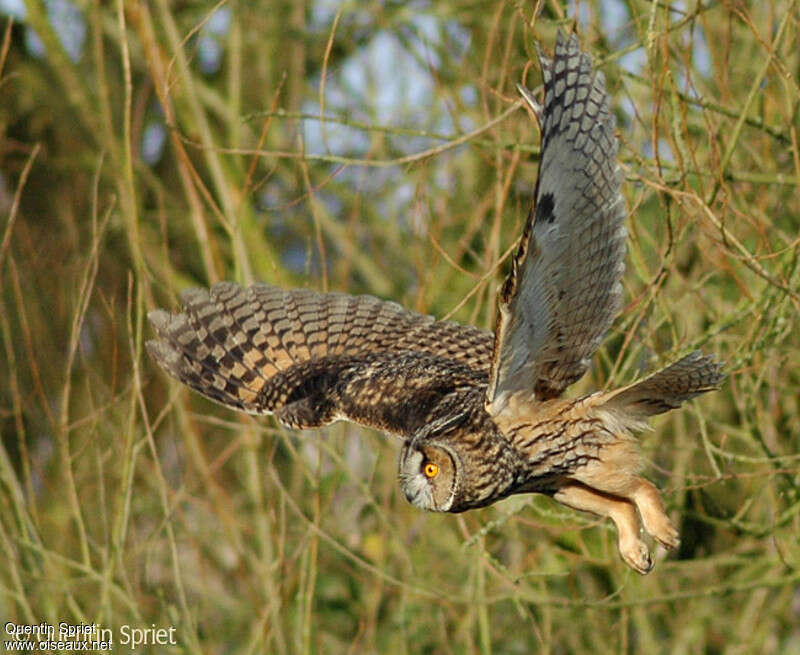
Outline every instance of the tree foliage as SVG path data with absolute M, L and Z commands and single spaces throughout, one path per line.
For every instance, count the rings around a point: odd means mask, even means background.
M 52 3 L 27 0 L 24 15 L 0 17 L 0 548 L 0 615 L 19 624 L 98 623 L 119 633 L 121 625 L 176 627 L 178 650 L 209 653 L 474 652 L 789 652 L 800 647 L 800 342 L 796 325 L 800 303 L 800 13 L 797 0 L 763 2 L 428 2 L 308 3 L 283 0 L 75 3 L 70 38 Z M 532 197 L 539 131 L 518 102 L 515 83 L 540 84 L 535 44 L 550 52 L 557 29 L 575 30 L 606 76 L 618 122 L 630 231 L 623 310 L 587 377 L 571 393 L 624 383 L 697 347 L 725 359 L 730 378 L 723 388 L 660 420 L 642 439 L 651 477 L 667 490 L 668 510 L 681 527 L 682 548 L 640 578 L 617 559 L 612 526 L 529 495 L 456 517 L 420 513 L 406 503 L 395 482 L 397 442 L 343 423 L 320 432 L 296 433 L 218 408 L 172 384 L 143 354 L 148 309 L 174 306 L 180 289 L 231 279 L 378 295 L 429 313 L 491 328 L 495 298 Z

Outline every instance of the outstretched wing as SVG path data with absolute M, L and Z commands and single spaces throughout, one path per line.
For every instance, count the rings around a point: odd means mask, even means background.
M 371 297 L 282 289 L 262 284 L 245 288 L 225 281 L 209 289 L 193 289 L 182 294 L 183 312 L 174 314 L 159 309 L 148 314 L 158 338 L 146 344 L 150 355 L 171 375 L 212 400 L 252 414 L 274 414 L 286 426 L 302 428 L 320 426 L 342 418 L 401 435 L 411 435 L 428 420 L 430 412 L 452 391 L 487 384 L 493 337 L 489 332 L 413 313 L 396 304 Z
M 621 292 L 620 280 L 624 267 L 626 230 L 623 225 L 626 213 L 620 187 L 614 117 L 610 114 L 603 73 L 593 72 L 590 55 L 580 52 L 576 35 L 566 38 L 559 32 L 553 60 L 540 56 L 545 88 L 545 104 L 543 109 L 525 88 L 519 88 L 541 125 L 541 158 L 535 196 L 535 208 L 529 216 L 509 276 L 501 292 L 495 335 L 495 348 L 486 403 L 490 414 L 500 412 L 512 392 L 529 392 L 542 401 L 556 396 L 585 373 L 593 354 L 620 307 Z

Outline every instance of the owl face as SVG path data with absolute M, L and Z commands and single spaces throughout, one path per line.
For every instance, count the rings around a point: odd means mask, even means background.
M 406 444 L 400 456 L 399 477 L 401 486 L 409 502 L 422 509 L 432 511 L 449 511 L 453 504 L 457 488 L 457 455 L 446 446 L 427 443 L 418 444 L 415 440 Z

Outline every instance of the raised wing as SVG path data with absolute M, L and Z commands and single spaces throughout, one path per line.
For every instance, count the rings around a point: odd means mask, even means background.
M 519 88 L 541 125 L 541 154 L 534 209 L 529 216 L 510 273 L 501 292 L 495 335 L 495 348 L 486 405 L 493 416 L 502 410 L 512 392 L 528 392 L 540 400 L 555 397 L 584 374 L 597 347 L 619 309 L 621 294 L 620 279 L 624 269 L 626 231 L 623 225 L 626 213 L 620 187 L 614 117 L 610 114 L 603 73 L 594 73 L 589 55 L 580 51 L 576 35 L 567 38 L 558 33 L 553 61 L 539 53 L 545 86 L 545 104 L 543 109 L 525 88 Z
M 171 375 L 214 401 L 252 414 L 274 414 L 286 426 L 302 428 L 320 426 L 342 418 L 401 435 L 411 435 L 423 425 L 444 397 L 457 390 L 487 385 L 493 338 L 489 332 L 410 312 L 399 305 L 371 297 L 297 290 L 285 290 L 262 284 L 244 288 L 225 281 L 208 289 L 193 289 L 182 294 L 183 312 L 174 314 L 158 309 L 148 316 L 159 338 L 146 344 L 150 355 Z

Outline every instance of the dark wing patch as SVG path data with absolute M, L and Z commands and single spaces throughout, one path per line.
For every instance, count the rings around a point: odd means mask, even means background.
M 555 210 L 554 195 L 548 192 L 543 194 L 536 204 L 535 215 L 534 221 L 550 224 L 554 222 L 556 217 Z

